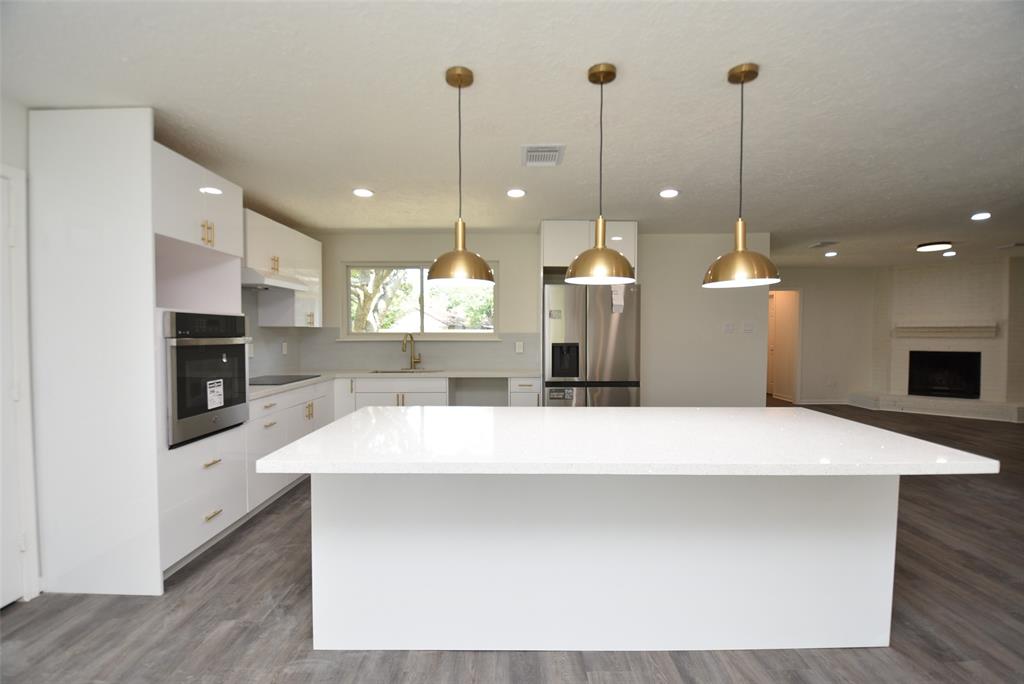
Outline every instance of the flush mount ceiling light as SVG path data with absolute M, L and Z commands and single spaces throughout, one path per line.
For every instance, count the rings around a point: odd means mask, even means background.
M 839 253 L 836 251 L 828 251 L 823 254 L 827 258 L 832 258 L 838 256 Z
M 603 90 L 605 84 L 613 81 L 616 76 L 616 69 L 613 64 L 601 63 L 592 66 L 588 71 L 588 81 L 600 86 L 599 127 L 599 172 L 598 195 L 598 214 L 595 224 L 595 243 L 593 247 L 582 252 L 573 259 L 566 272 L 565 282 L 580 285 L 598 285 L 623 284 L 635 282 L 634 270 L 628 259 L 620 252 L 606 246 L 606 224 L 603 214 Z
M 954 250 L 950 250 L 943 252 L 942 256 L 945 257 L 952 257 L 957 255 L 957 252 Z
M 353 195 L 360 198 L 368 198 L 373 197 L 375 193 L 371 190 L 366 188 L 357 188 L 352 191 Z
M 465 243 L 466 225 L 462 217 L 462 130 L 461 97 L 462 89 L 473 84 L 473 72 L 468 68 L 460 66 L 453 66 L 446 71 L 445 78 L 446 82 L 458 90 L 458 217 L 455 223 L 455 249 L 439 256 L 432 264 L 427 275 L 428 280 L 457 281 L 467 284 L 471 282 L 482 285 L 494 286 L 494 271 L 480 255 L 466 250 Z
M 220 195 L 224 193 L 220 188 L 206 186 L 199 188 L 199 192 L 203 194 L 214 195 Z
M 916 251 L 924 253 L 931 252 L 936 252 L 948 250 L 953 246 L 950 242 L 943 241 L 943 242 L 922 243 L 916 247 Z
M 672 188 L 665 188 L 658 193 L 661 198 L 670 199 L 677 197 L 679 194 L 679 190 Z
M 979 212 L 974 214 L 970 217 L 972 221 L 984 221 L 989 219 L 992 215 L 990 212 L 985 211 Z
M 729 83 L 740 85 L 740 108 L 739 181 L 739 204 L 738 217 L 735 227 L 735 245 L 734 250 L 717 258 L 708 269 L 703 280 L 703 288 L 728 288 L 757 286 L 774 284 L 781 281 L 777 267 L 767 256 L 746 249 L 746 230 L 742 212 L 743 168 L 744 92 L 745 83 L 757 78 L 759 71 L 759 65 L 751 63 L 746 63 L 734 67 L 728 71 L 727 79 Z
M 512 188 L 507 191 L 506 194 L 509 198 L 521 198 L 527 195 L 525 190 L 518 188 Z

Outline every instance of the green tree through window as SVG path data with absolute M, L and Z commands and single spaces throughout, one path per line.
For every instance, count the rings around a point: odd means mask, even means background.
M 409 333 L 432 332 L 463 333 L 494 333 L 495 300 L 494 287 L 473 283 L 427 280 L 425 267 L 391 266 L 354 266 L 349 268 L 349 333 Z

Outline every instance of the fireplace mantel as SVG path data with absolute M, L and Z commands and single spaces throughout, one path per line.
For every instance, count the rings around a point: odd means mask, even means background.
M 998 336 L 998 324 L 990 325 L 960 326 L 896 326 L 892 328 L 891 336 L 895 338 L 994 338 Z

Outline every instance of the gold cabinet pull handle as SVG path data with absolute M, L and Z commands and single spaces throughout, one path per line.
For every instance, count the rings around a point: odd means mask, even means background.
M 209 234 L 209 223 L 204 220 L 201 224 L 202 231 L 201 236 L 202 243 L 205 245 L 210 245 Z
M 280 260 L 278 256 L 271 256 L 271 271 L 275 273 L 279 272 L 280 268 Z
M 209 235 L 210 233 L 209 243 L 210 247 L 215 245 L 215 223 L 211 222 L 209 224 Z
M 401 405 L 400 400 L 400 394 L 398 393 L 396 393 L 396 406 L 400 406 Z
M 264 429 L 270 428 L 277 424 L 277 422 L 275 421 L 271 421 L 269 422 L 264 424 Z
M 270 403 L 264 404 L 263 408 L 265 409 L 269 409 L 277 405 L 277 403 L 276 402 L 272 402 Z
M 533 386 L 534 385 L 530 384 L 519 383 L 517 386 L 521 388 L 532 388 Z
M 224 511 L 220 508 L 204 516 L 205 522 L 209 522 L 218 516 Z
M 216 458 L 212 460 L 203 464 L 203 469 L 207 469 L 216 465 L 222 462 L 222 458 Z
M 536 404 L 539 408 L 540 404 L 540 394 L 537 394 L 536 397 Z
M 354 379 L 350 379 L 350 394 L 353 393 L 354 393 Z

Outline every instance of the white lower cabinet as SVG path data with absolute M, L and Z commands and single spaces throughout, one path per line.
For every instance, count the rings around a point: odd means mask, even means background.
M 541 380 L 538 378 L 518 378 L 514 377 L 509 379 L 509 406 L 528 407 L 537 407 L 541 406 Z
M 159 479 L 161 569 L 165 570 L 211 539 L 246 513 L 245 441 L 245 426 L 240 426 L 213 436 L 170 450 L 160 452 Z
M 443 406 L 448 404 L 448 378 L 414 378 L 406 377 L 400 378 L 390 377 L 388 378 L 359 378 L 354 381 L 355 398 L 354 405 L 356 409 L 372 406 Z
M 333 412 L 335 420 L 340 418 L 356 410 L 355 393 L 355 380 L 350 378 L 337 378 L 334 382 L 334 399 Z
M 254 509 L 300 477 L 296 474 L 256 473 L 256 460 L 326 425 L 333 420 L 334 386 L 330 380 L 314 385 L 273 395 L 250 402 L 250 420 L 246 425 L 246 480 L 248 510 Z
M 541 405 L 540 400 L 541 395 L 537 392 L 512 392 L 510 394 L 509 405 L 515 407 L 536 407 Z

